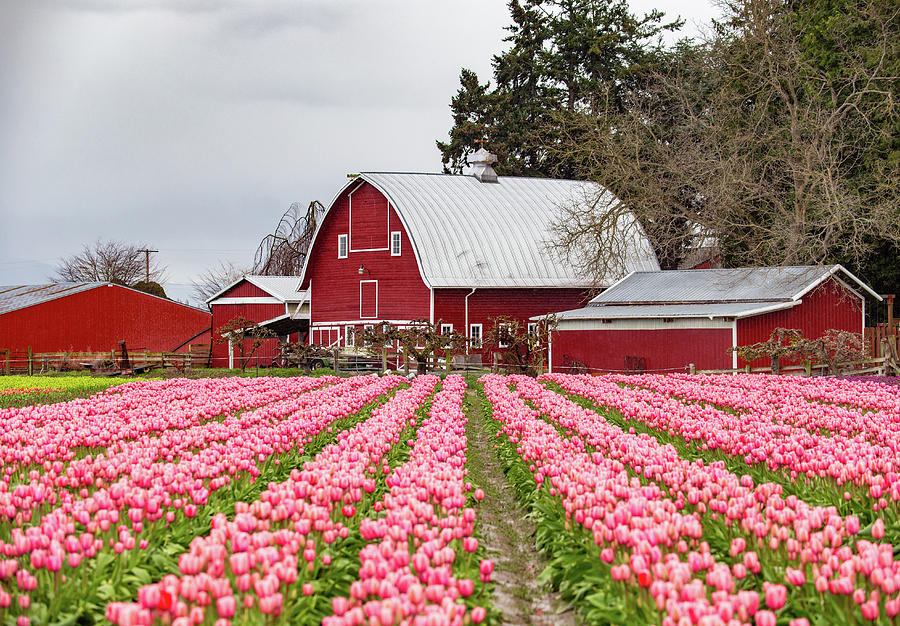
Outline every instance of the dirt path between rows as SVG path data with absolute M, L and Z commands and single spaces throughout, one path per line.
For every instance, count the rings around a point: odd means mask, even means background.
M 513 489 L 501 470 L 495 454 L 493 437 L 486 428 L 478 396 L 474 390 L 470 389 L 466 393 L 470 400 L 467 433 L 468 441 L 469 479 L 484 489 L 485 497 L 479 507 L 478 524 L 489 556 L 496 563 L 492 579 L 496 583 L 492 603 L 502 612 L 504 624 L 546 626 L 569 626 L 578 624 L 574 611 L 559 599 L 558 595 L 537 584 L 537 577 L 547 564 L 542 555 L 535 550 L 533 538 L 534 525 L 526 516 L 525 510 L 516 503 Z

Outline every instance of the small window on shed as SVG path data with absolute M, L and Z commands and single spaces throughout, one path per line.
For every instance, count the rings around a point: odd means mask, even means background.
M 607 319 L 602 319 L 600 320 L 602 324 L 611 324 L 613 320 L 611 319 L 605 318 Z
M 391 231 L 391 256 L 401 256 L 401 231 Z
M 342 234 L 338 236 L 338 259 L 348 258 L 348 234 Z
M 674 322 L 674 318 L 668 317 L 670 318 L 662 318 L 662 323 L 672 323 Z

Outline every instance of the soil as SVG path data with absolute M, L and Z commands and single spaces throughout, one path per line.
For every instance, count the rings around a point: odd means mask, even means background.
M 494 584 L 493 604 L 502 614 L 503 622 L 507 624 L 541 626 L 571 626 L 579 623 L 573 610 L 552 591 L 538 584 L 537 579 L 547 562 L 534 546 L 534 525 L 523 508 L 516 503 L 514 490 L 502 472 L 495 451 L 493 438 L 487 428 L 476 392 L 470 388 L 468 410 L 469 423 L 467 430 L 468 443 L 469 479 L 484 490 L 485 496 L 479 507 L 478 527 L 488 554 L 495 564 L 492 580 Z

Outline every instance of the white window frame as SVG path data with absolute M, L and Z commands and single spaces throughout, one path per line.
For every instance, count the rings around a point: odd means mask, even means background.
M 527 332 L 529 336 L 536 336 L 538 332 L 539 326 L 539 322 L 530 322 L 527 326 Z
M 449 336 L 453 331 L 453 324 L 442 323 L 440 329 L 440 334 L 443 336 Z
M 481 348 L 483 344 L 483 325 L 479 323 L 477 324 L 470 324 L 469 331 L 469 342 L 471 347 L 476 348 Z M 478 329 L 477 334 L 477 343 L 474 337 L 475 333 L 473 332 L 476 328 Z
M 359 304 L 359 319 L 378 319 L 378 306 L 379 308 L 378 293 L 379 287 L 378 280 L 360 280 Z M 363 302 L 362 295 L 363 283 L 375 283 L 375 313 L 371 316 L 364 316 L 362 309 Z
M 355 327 L 351 325 L 347 325 L 345 328 L 345 347 L 355 347 L 355 339 L 356 331 Z
M 338 234 L 338 252 L 337 259 L 343 259 L 348 258 L 349 248 L 349 234 Z M 342 252 L 342 242 L 343 244 L 343 255 Z
M 390 231 L 390 256 L 401 256 L 402 248 L 402 240 L 401 231 Z M 394 245 L 395 243 L 395 237 L 396 239 L 396 251 Z
M 499 336 L 498 339 L 498 347 L 501 348 L 508 348 L 509 344 L 499 339 Z M 507 327 L 509 325 L 505 324 L 499 324 L 498 327 L 498 337 L 500 333 L 502 329 Z

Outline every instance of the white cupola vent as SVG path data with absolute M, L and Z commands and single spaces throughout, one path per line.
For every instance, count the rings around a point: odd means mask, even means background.
M 471 156 L 470 164 L 473 168 L 472 175 L 478 180 L 483 183 L 498 183 L 498 177 L 492 166 L 492 164 L 497 162 L 497 156 L 482 147 Z

